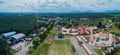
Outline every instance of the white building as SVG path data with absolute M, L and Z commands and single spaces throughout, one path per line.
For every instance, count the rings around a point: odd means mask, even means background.
M 90 44 L 94 45 L 94 46 L 102 48 L 100 47 L 106 47 L 111 46 L 116 44 L 116 40 L 115 35 L 109 33 L 104 31 L 91 35 L 90 40 Z

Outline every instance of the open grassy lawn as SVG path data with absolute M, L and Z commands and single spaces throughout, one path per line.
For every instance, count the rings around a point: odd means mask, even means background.
M 120 30 L 118 29 L 113 29 L 109 31 L 109 32 L 118 36 L 120 36 Z
M 31 55 L 73 55 L 72 46 L 69 40 L 65 40 L 57 41 L 59 40 L 54 40 L 55 35 L 58 35 L 59 33 L 57 30 L 53 29 L 52 29 L 46 38 L 43 43 L 41 43 L 38 47 L 36 51 L 35 49 L 35 52 Z
M 50 45 L 45 43 L 42 43 L 32 55 L 48 55 L 48 50 Z
M 55 41 L 54 41 L 50 47 L 49 52 L 49 54 L 47 55 L 73 55 L 72 46 L 69 41 L 70 40 L 57 41 L 59 40 Z
M 17 52 L 17 51 L 10 48 L 10 53 L 13 55 Z
M 48 55 L 48 51 L 50 46 L 52 43 L 54 35 L 50 34 L 46 37 L 46 38 L 43 43 L 38 46 L 38 47 L 32 55 Z
M 53 38 L 54 40 L 54 35 L 50 34 L 46 37 L 46 38 L 43 43 L 52 44 Z
M 115 55 L 120 55 L 120 49 L 114 54 Z
M 68 35 L 64 35 L 64 38 L 68 38 L 69 36 Z
M 120 55 L 120 52 L 118 52 L 114 55 Z
M 44 41 L 45 42 L 41 43 L 32 55 L 48 55 L 48 51 L 49 47 L 51 44 L 53 40 L 54 35 L 58 34 L 55 32 L 58 32 L 54 29 L 53 28 L 50 32 L 50 34 L 48 34 L 48 35 Z
M 94 51 L 98 54 L 99 54 L 103 51 L 99 49 L 98 49 L 94 49 Z
M 61 33 L 54 28 L 49 32 L 54 35 L 59 35 L 57 34 Z

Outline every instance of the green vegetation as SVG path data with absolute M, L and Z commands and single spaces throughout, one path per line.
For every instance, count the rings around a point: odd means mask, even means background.
M 53 29 L 50 31 L 50 34 L 48 34 L 44 41 L 38 46 L 38 48 L 30 55 L 48 55 L 48 51 L 49 47 L 52 43 L 54 35 L 52 34 L 51 33 L 55 33 L 51 31 L 53 31 Z
M 108 32 L 111 32 L 113 34 L 118 35 L 116 36 L 120 36 L 120 30 L 118 29 L 113 29 Z
M 79 45 L 81 45 L 83 43 L 80 41 L 78 41 Z
M 37 47 L 37 45 L 38 47 L 40 43 L 38 38 L 34 38 L 33 41 L 33 46 L 34 44 L 33 48 L 36 49 Z
M 73 55 L 72 44 L 71 46 L 70 41 L 66 40 L 61 41 L 63 40 L 59 41 L 55 40 L 57 41 L 54 40 L 55 35 L 58 35 L 59 32 L 53 28 L 45 39 L 38 47 L 35 51 L 35 53 L 34 51 L 32 55 L 50 55 L 48 54 L 57 55 Z
M 70 36 L 68 35 L 64 35 L 64 38 L 68 38 Z
M 1 15 L 0 13 L 0 34 L 6 32 L 13 31 L 25 33 L 27 35 L 29 35 L 29 37 L 32 37 L 31 33 L 36 33 L 38 34 L 37 38 L 34 38 L 33 41 L 33 47 L 30 47 L 30 55 L 48 55 L 50 53 L 54 55 L 58 54 L 59 55 L 61 52 L 61 55 L 73 55 L 72 48 L 71 50 L 71 45 L 68 40 L 62 41 L 55 41 L 53 40 L 55 35 L 57 35 L 61 32 L 59 32 L 52 27 L 54 27 L 53 24 L 54 26 L 54 21 L 52 21 L 48 22 L 49 18 L 53 18 L 60 17 L 62 18 L 61 22 L 57 23 L 60 25 L 64 27 L 68 27 L 67 28 L 80 25 L 85 25 L 92 26 L 90 25 L 98 26 L 98 28 L 105 28 L 106 23 L 107 24 L 110 25 L 108 24 L 113 24 L 111 30 L 108 32 L 110 32 L 117 35 L 118 36 L 120 36 L 120 14 L 96 14 L 98 13 L 90 14 L 74 13 L 66 14 L 68 13 L 61 14 L 57 14 L 49 13 L 51 14 L 47 13 L 49 14 L 38 14 L 38 16 L 39 16 L 37 21 L 41 21 L 36 23 L 36 18 L 35 14 L 7 14 L 7 15 L 5 14 Z M 3 41 L 5 40 L 4 39 L 0 39 L 0 47 L 3 47 L 1 48 L 0 49 L 0 53 L 1 53 L 5 55 L 9 54 L 13 55 L 14 52 L 15 54 L 14 50 L 9 50 L 9 47 L 7 43 Z M 44 31 L 38 30 L 42 27 L 46 27 L 47 30 L 42 30 Z M 83 20 L 80 20 L 80 18 L 87 18 L 87 21 Z M 88 41 L 89 41 L 89 37 L 85 37 Z M 95 50 L 99 53 L 101 51 L 99 50 Z M 65 36 L 66 39 L 69 36 Z M 116 27 L 116 29 L 112 28 L 115 27 Z M 116 18 L 113 17 L 117 16 L 116 17 Z M 45 22 L 40 22 L 43 21 Z M 43 17 L 45 18 L 42 18 Z M 80 43 L 81 45 L 81 42 Z M 61 50 L 58 50 L 59 49 Z
M 27 34 L 32 31 L 35 30 L 36 26 L 35 25 L 35 17 L 33 16 L 15 16 L 17 15 L 13 16 L 6 16 L 2 15 L 4 16 L 0 16 L 0 33 L 8 32 L 9 31 L 13 31 L 22 32 Z
M 58 35 L 60 32 L 53 28 L 50 32 L 50 33 L 54 35 Z
M 52 30 L 53 26 L 53 24 L 52 22 L 49 23 L 52 23 L 52 24 L 48 24 L 47 26 L 47 30 L 42 31 L 38 31 L 38 36 L 34 38 L 33 39 L 33 47 L 31 47 L 29 53 L 28 51 L 28 55 L 35 55 L 33 54 L 37 55 L 36 54 L 38 55 L 39 53 L 39 49 L 41 49 L 41 52 L 40 51 L 41 55 L 42 55 L 42 53 L 45 54 L 47 50 L 46 49 L 44 50 L 40 48 L 45 48 L 44 45 L 49 45 L 49 44 L 51 41 L 49 40 L 51 40 L 53 35 L 48 33 L 52 33 L 50 31 Z M 47 46 L 46 47 L 47 49 Z M 48 46 L 48 47 L 49 47 L 50 46 Z M 45 51 L 45 52 L 44 53 L 44 51 Z
M 39 27 L 44 26 L 46 26 L 44 27 L 48 26 L 48 24 L 44 23 L 50 19 L 47 18 L 54 17 L 52 18 L 59 17 L 63 18 L 63 20 L 58 24 L 62 24 L 60 25 L 68 27 L 80 25 L 97 25 L 98 22 L 102 22 L 104 19 L 108 19 L 109 17 L 109 20 L 105 20 L 105 22 L 107 21 L 111 23 L 111 21 L 114 21 L 117 27 L 118 26 L 119 28 L 119 24 L 118 24 L 120 20 L 120 15 L 118 14 L 117 13 L 117 17 L 116 14 L 96 14 L 98 13 L 90 14 L 74 13 L 66 14 L 68 13 L 60 14 L 53 14 L 55 13 L 49 14 L 50 13 L 46 14 L 48 13 L 44 14 L 38 14 L 39 18 L 37 18 L 41 21 L 46 21 L 44 22 L 39 22 L 38 25 Z M 27 13 L 20 14 L 14 13 L 16 14 L 11 14 L 7 13 L 9 14 L 0 14 L 0 33 L 8 32 L 9 31 L 13 31 L 22 32 L 26 34 L 30 34 L 28 33 L 35 31 L 38 27 L 37 27 L 35 14 L 25 14 Z M 90 20 L 86 22 L 87 21 L 80 21 L 80 18 L 87 18 Z M 47 17 L 44 19 L 40 18 L 42 17 Z M 115 19 L 114 16 L 116 16 L 116 17 Z
M 120 50 L 116 50 L 119 51 L 114 54 L 115 55 L 120 55 Z
M 46 44 L 44 43 L 40 45 L 37 49 L 38 50 L 34 50 L 36 51 L 31 55 L 48 55 L 49 44 Z
M 65 41 L 58 40 L 56 41 L 54 41 L 50 47 L 49 52 L 50 55 L 75 55 L 73 53 L 72 46 L 69 40 L 63 40 Z
M 34 51 L 32 55 L 47 55 L 48 53 L 49 46 L 50 46 L 53 40 L 51 39 L 53 39 L 53 35 L 49 34 L 42 44 L 41 43 L 35 51 Z
M 99 49 L 94 49 L 94 51 L 98 54 L 102 53 L 101 52 L 101 50 Z
M 11 53 L 12 49 L 11 51 L 10 48 L 5 39 L 0 38 L 0 55 L 9 55 L 7 54 L 12 55 L 12 51 Z
M 13 55 L 17 52 L 19 52 L 15 50 L 10 48 L 9 50 L 10 50 L 11 55 Z
M 112 52 L 107 52 L 109 51 L 105 52 L 105 55 L 120 55 L 120 46 L 116 46 L 118 47 L 112 47 L 114 48 L 110 51 Z
M 104 51 L 101 50 L 99 49 L 94 49 L 94 51 L 98 54 L 99 54 Z

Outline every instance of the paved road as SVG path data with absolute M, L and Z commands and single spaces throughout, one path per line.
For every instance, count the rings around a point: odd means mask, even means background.
M 90 45 L 83 40 L 84 39 L 80 37 L 82 36 L 78 36 L 76 37 L 80 40 L 78 41 L 82 41 L 82 43 L 86 45 L 91 52 L 96 55 L 96 52 L 93 50 L 93 46 Z
M 87 55 L 87 54 L 83 48 L 79 45 L 77 39 L 75 37 L 71 37 L 70 40 L 73 45 L 74 46 L 76 50 L 75 55 Z
M 29 50 L 29 47 L 32 46 L 32 42 L 27 46 L 25 47 L 15 54 L 16 55 L 26 55 Z

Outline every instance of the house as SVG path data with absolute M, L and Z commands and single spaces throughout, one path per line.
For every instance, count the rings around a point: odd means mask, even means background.
M 3 33 L 2 36 L 7 39 L 11 38 L 9 37 L 15 34 L 17 33 L 14 31 L 12 32 Z
M 72 35 L 78 35 L 79 34 L 77 29 L 71 28 L 67 28 L 69 29 L 62 27 L 62 34 L 63 34 L 67 35 L 65 34 Z
M 26 35 L 22 33 L 17 33 L 19 34 L 16 34 L 12 36 L 11 35 L 11 39 L 14 43 L 15 41 L 16 43 L 20 41 L 26 37 Z
M 75 27 L 67 28 L 61 27 L 63 28 L 58 28 L 61 30 L 62 34 L 77 35 L 80 34 L 90 34 L 91 32 L 91 30 L 96 30 L 98 28 L 95 26 L 77 26 Z
M 78 29 L 80 34 L 90 34 L 91 30 L 92 28 L 92 30 L 96 30 L 98 28 L 95 26 L 78 26 L 77 29 Z
M 76 29 L 71 29 L 70 28 L 69 33 L 77 33 L 79 31 Z

